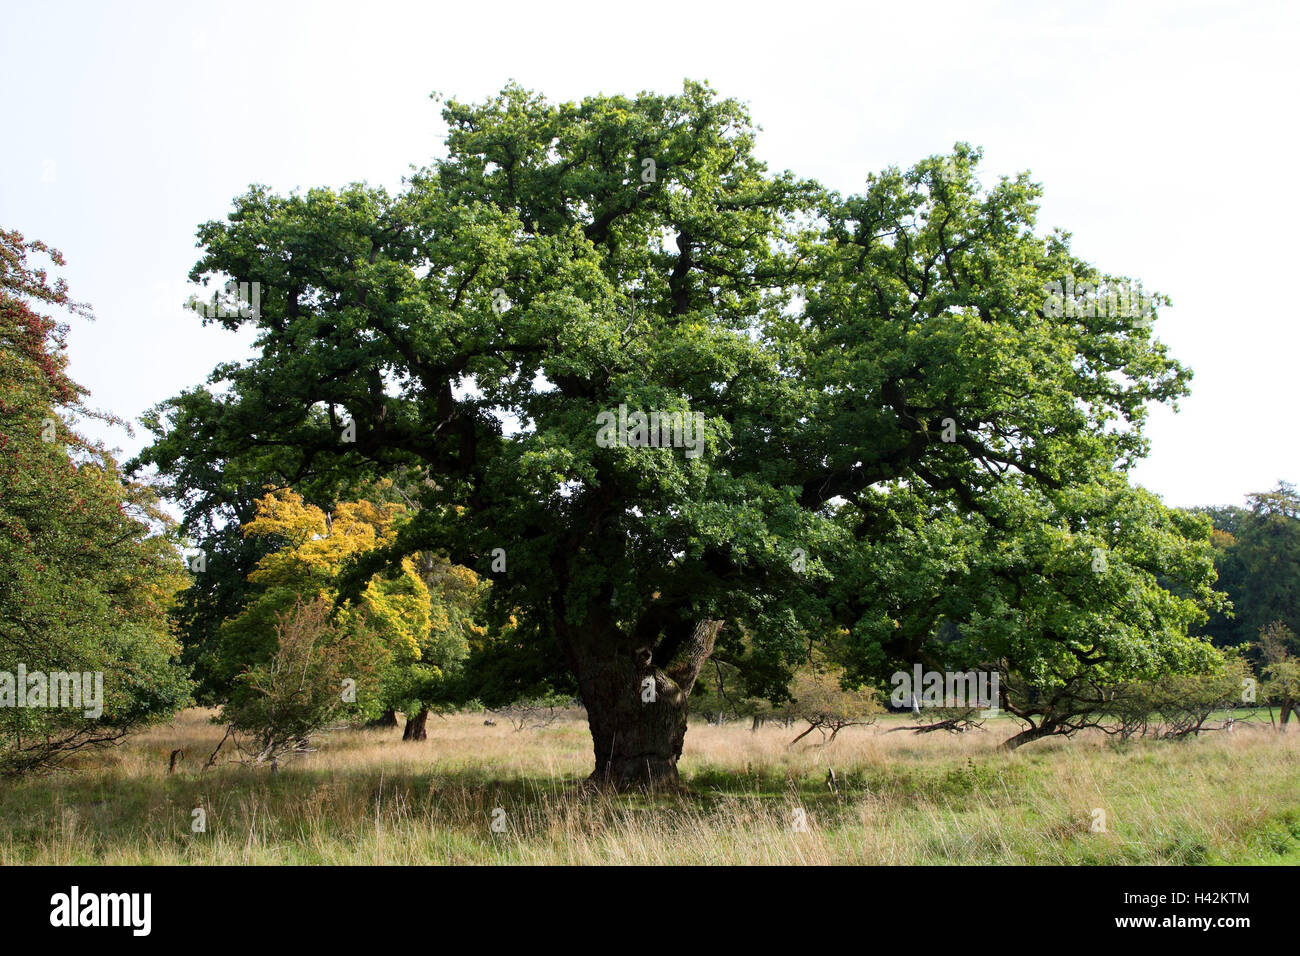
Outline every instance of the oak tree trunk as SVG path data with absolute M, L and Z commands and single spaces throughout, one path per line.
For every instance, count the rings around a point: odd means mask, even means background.
M 422 741 L 427 739 L 427 722 L 430 711 L 428 707 L 424 707 L 416 715 L 408 717 L 403 733 L 402 741 Z
M 688 697 L 700 669 L 711 651 L 722 622 L 701 622 L 672 662 L 655 662 L 653 649 L 635 646 L 624 634 L 568 634 L 564 643 L 578 682 L 593 740 L 595 767 L 589 779 L 595 785 L 616 790 L 642 789 L 647 790 L 676 789 L 679 785 L 677 763 L 681 755 L 687 727 Z

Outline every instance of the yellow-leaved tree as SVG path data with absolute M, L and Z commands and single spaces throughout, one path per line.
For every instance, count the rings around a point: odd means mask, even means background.
M 263 722 L 274 718 L 262 705 L 276 676 L 307 683 L 303 674 L 285 674 L 284 635 L 291 631 L 302 641 L 303 621 L 320 618 L 311 608 L 336 600 L 335 581 L 348 562 L 365 553 L 390 544 L 407 511 L 402 504 L 364 500 L 340 503 L 330 512 L 308 502 L 292 489 L 273 490 L 257 502 L 256 517 L 243 528 L 245 536 L 272 536 L 280 547 L 260 559 L 249 580 L 257 590 L 242 611 L 221 625 L 220 666 L 235 680 L 222 717 L 237 723 L 240 713 Z M 438 699 L 449 672 L 465 655 L 465 628 L 473 626 L 464 610 L 477 600 L 479 584 L 472 572 L 418 555 L 403 560 L 397 570 L 371 578 L 358 599 L 340 607 L 321 637 L 337 671 L 312 671 L 315 681 L 340 679 L 340 700 L 354 717 L 373 717 L 387 710 L 399 709 L 426 716 L 430 703 Z M 437 600 L 425 579 L 436 582 Z

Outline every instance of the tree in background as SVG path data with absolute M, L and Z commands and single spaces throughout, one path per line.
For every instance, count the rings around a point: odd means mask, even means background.
M 873 677 L 891 660 L 938 650 L 931 613 L 949 578 L 964 579 L 967 603 L 953 656 L 996 662 L 1012 650 L 1031 685 L 1079 681 L 1093 667 L 1155 670 L 1204 666 L 1209 656 L 1174 633 L 1205 597 L 1200 523 L 1171 519 L 1150 497 L 1117 489 L 1145 447 L 1146 405 L 1184 395 L 1188 378 L 1142 317 L 1089 300 L 1063 309 L 1050 293 L 1064 282 L 1119 287 L 1127 282 L 1071 255 L 1067 235 L 1034 236 L 1038 188 L 1024 174 L 983 188 L 972 148 L 871 177 L 862 194 L 844 197 L 760 163 L 747 110 L 696 82 L 677 95 L 601 96 L 556 105 L 513 85 L 484 104 L 445 103 L 449 155 L 421 172 L 396 196 L 364 185 L 281 197 L 253 187 L 224 220 L 203 224 L 194 279 L 260 282 L 261 312 L 220 318 L 229 327 L 256 326 L 260 355 L 213 371 L 208 388 L 188 390 L 160 408 L 156 446 L 141 457 L 167 467 L 221 460 L 242 476 L 270 468 L 296 488 L 333 488 L 407 469 L 420 475 L 420 507 L 388 546 L 358 556 L 342 587 L 357 594 L 379 569 L 432 550 L 491 579 L 495 621 L 517 612 L 524 655 L 576 683 L 593 733 L 594 782 L 614 787 L 675 785 L 692 686 L 712 653 L 749 658 L 774 694 L 814 644 L 842 627 L 854 634 L 845 666 Z M 1119 583 L 1084 574 L 1086 550 L 1109 539 L 1140 542 L 1117 564 Z M 620 412 L 680 416 L 676 439 L 648 444 L 644 426 L 611 435 Z M 855 586 L 878 570 L 912 564 L 918 576 L 897 582 L 912 604 Z M 920 521 L 942 526 L 930 553 L 872 551 L 877 539 L 907 547 L 902 531 Z M 1188 578 L 1175 596 L 1149 576 L 1148 558 L 1160 557 Z M 962 561 L 996 572 L 999 585 L 981 599 Z M 1070 588 L 1061 603 L 1036 588 Z
M 430 594 L 430 626 L 421 644 L 419 658 L 389 670 L 381 696 L 389 709 L 402 711 L 408 716 L 402 740 L 415 741 L 427 739 L 427 719 L 432 710 L 449 708 L 464 702 L 463 685 L 459 678 L 472 641 L 486 636 L 486 628 L 475 620 L 484 599 L 485 585 L 473 571 L 428 552 L 419 555 L 418 564 L 421 576 Z
M 1254 636 L 1274 621 L 1282 621 L 1293 633 L 1300 632 L 1300 495 L 1290 483 L 1280 482 L 1274 491 L 1254 494 L 1248 497 L 1248 515 L 1242 522 L 1234 552 L 1241 565 L 1242 576 L 1238 595 L 1233 598 L 1239 628 Z
M 1251 672 L 1247 662 L 1234 654 L 1226 658 L 1221 667 L 1212 673 L 1168 676 L 1155 681 L 1126 684 L 1108 691 L 1103 709 L 1102 729 L 1125 741 L 1135 736 L 1149 736 L 1162 739 L 1179 739 L 1199 735 L 1212 714 L 1240 703 Z
M 1213 615 L 1204 630 L 1218 645 L 1227 647 L 1254 644 L 1262 629 L 1279 620 L 1293 632 L 1300 632 L 1300 495 L 1292 484 L 1282 481 L 1273 491 L 1250 494 L 1245 507 L 1195 509 L 1210 516 L 1215 524 L 1216 565 L 1220 588 L 1231 602 L 1231 611 Z
M 1280 725 L 1284 730 L 1293 711 L 1300 719 L 1300 662 L 1295 655 L 1300 654 L 1300 641 L 1292 630 L 1282 621 L 1274 621 L 1260 631 L 1260 646 L 1263 662 L 1264 685 L 1262 689 L 1266 700 L 1271 704 L 1276 701 L 1281 708 Z
M 787 706 L 786 711 L 792 718 L 808 723 L 808 727 L 791 741 L 791 746 L 815 730 L 819 732 L 823 743 L 831 743 L 842 729 L 852 726 L 864 726 L 873 723 L 884 709 L 877 700 L 874 688 L 844 687 L 845 676 L 842 669 L 821 661 L 814 661 L 797 671 L 792 682 L 791 692 L 793 699 Z
M 191 669 L 199 703 L 209 706 L 218 705 L 229 698 L 234 672 L 220 655 L 222 623 L 240 614 L 256 587 L 249 579 L 259 561 L 284 543 L 275 536 L 244 536 L 242 528 L 256 517 L 256 502 L 266 491 L 259 486 L 256 491 L 247 487 L 239 496 L 232 519 L 200 530 L 196 525 L 181 524 L 182 539 L 188 544 L 187 563 L 201 561 L 202 572 L 190 574 L 187 586 L 180 593 L 170 613 L 182 645 L 182 662 Z
M 469 654 L 458 676 L 453 693 L 456 702 L 472 703 L 492 711 L 504 710 L 519 702 L 545 702 L 548 709 L 554 701 L 573 699 L 577 694 L 576 684 L 566 674 L 565 662 L 558 645 L 533 622 L 520 618 L 519 609 L 505 609 L 498 606 L 484 609 L 504 614 L 504 619 L 489 622 L 481 630 L 473 628 L 469 640 Z
M 714 654 L 700 674 L 692 694 L 692 712 L 705 716 L 708 721 L 720 724 L 726 719 L 746 717 L 752 718 L 754 729 L 765 719 L 774 715 L 774 705 L 768 699 L 750 696 L 747 692 L 746 671 Z M 783 694 L 781 700 L 789 699 Z
M 390 542 L 406 510 L 398 503 L 344 502 L 329 512 L 310 504 L 293 490 L 279 489 L 258 500 L 255 517 L 241 529 L 246 537 L 278 537 L 280 545 L 259 560 L 249 579 L 256 588 L 243 610 L 221 627 L 218 676 L 231 686 L 230 701 L 237 709 L 243 706 L 251 685 L 235 679 L 248 668 L 266 664 L 278 650 L 273 637 L 285 614 L 302 602 L 336 599 L 335 581 L 347 560 Z M 357 684 L 358 713 L 372 717 L 390 708 L 411 708 L 407 715 L 423 712 L 438 695 L 438 685 L 465 654 L 469 610 L 477 596 L 477 579 L 468 571 L 432 566 L 440 580 L 436 620 L 434 600 L 414 558 L 408 558 L 392 573 L 372 577 L 356 599 L 340 609 L 341 628 L 363 620 L 375 657 L 366 669 L 376 680 Z
M 33 305 L 61 308 L 89 319 L 89 310 L 71 301 L 61 280 L 50 286 L 45 269 L 27 263 L 28 255 L 42 253 L 58 266 L 65 262 L 57 251 L 14 232 L 0 230 L 0 773 L 14 773 L 52 766 L 77 751 L 118 740 L 133 728 L 166 717 L 189 701 L 189 685 L 167 617 L 169 605 L 184 581 L 175 538 L 152 490 L 142 485 L 124 483 L 110 451 L 76 431 L 76 418 L 121 424 L 110 415 L 93 411 L 85 405 L 86 392 L 66 375 L 66 326 L 34 311 Z M 102 676 L 102 700 L 94 707 L 17 706 L 17 671 L 21 664 L 30 677 L 60 672 Z

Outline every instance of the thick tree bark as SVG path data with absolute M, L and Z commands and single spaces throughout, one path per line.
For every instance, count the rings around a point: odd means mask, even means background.
M 366 727 L 377 728 L 394 728 L 398 726 L 398 722 L 396 712 L 392 709 L 388 709 L 379 717 L 367 723 Z
M 408 717 L 403 733 L 402 741 L 421 741 L 427 739 L 427 722 L 430 711 L 428 707 L 424 707 L 417 714 Z
M 688 698 L 698 673 L 711 652 L 722 622 L 702 621 L 675 656 L 679 662 L 657 667 L 652 648 L 636 646 L 626 634 L 604 632 L 569 633 L 562 637 L 579 685 L 593 740 L 595 768 L 589 779 L 595 785 L 616 790 L 641 789 L 676 789 L 679 785 L 677 766 L 687 728 Z
M 1002 743 L 1000 748 L 1009 751 L 1014 750 L 1025 744 L 1057 733 L 1060 729 L 1060 723 L 1044 722 L 1038 726 L 1025 729 Z
M 1299 719 L 1300 717 L 1300 707 L 1297 707 L 1297 702 L 1288 698 L 1282 701 L 1281 708 L 1280 731 L 1285 732 L 1292 711 L 1294 711 Z

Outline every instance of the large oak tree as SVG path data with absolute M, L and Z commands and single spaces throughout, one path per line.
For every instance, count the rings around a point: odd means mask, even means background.
M 743 105 L 690 82 L 679 95 L 600 96 L 557 106 L 513 85 L 483 105 L 446 102 L 447 157 L 418 172 L 397 196 L 362 185 L 283 196 L 253 187 L 225 218 L 202 225 L 194 280 L 260 282 L 261 313 L 216 320 L 259 330 L 257 358 L 216 368 L 209 384 L 164 403 L 151 421 L 158 440 L 141 458 L 171 476 L 232 474 L 186 502 L 191 518 L 224 508 L 249 474 L 286 485 L 340 487 L 403 468 L 426 475 L 421 506 L 390 548 L 353 569 L 354 585 L 414 550 L 436 549 L 493 580 L 492 598 L 562 650 L 587 709 L 595 749 L 594 779 L 617 786 L 673 783 L 686 729 L 687 696 L 711 653 L 742 661 L 775 690 L 812 641 L 834 632 L 855 670 L 871 675 L 935 643 L 937 615 L 921 626 L 927 596 L 893 614 L 899 596 L 852 585 L 871 578 L 872 542 L 899 539 L 900 521 L 951 530 L 976 521 L 961 547 L 936 535 L 906 558 L 912 568 L 1049 525 L 1089 558 L 1094 538 L 1126 536 L 1096 505 L 1145 447 L 1141 427 L 1147 403 L 1176 399 L 1189 377 L 1141 322 L 1096 296 L 1064 310 L 1044 292 L 1054 282 L 1121 283 L 1071 254 L 1066 234 L 1035 235 L 1036 188 L 1025 175 L 982 188 L 971 148 L 871 177 L 862 193 L 844 198 L 809 181 L 769 171 L 755 154 L 755 130 Z M 1148 500 L 1128 509 L 1134 522 L 1152 521 L 1187 586 L 1179 605 L 1147 578 L 1161 554 L 1135 547 L 1133 600 L 1163 618 L 1147 653 L 1132 621 L 1107 646 L 1134 667 L 1191 666 L 1178 627 L 1204 597 L 1209 562 Z M 597 417 L 619 409 L 704 415 L 704 450 L 597 442 Z M 1016 652 L 1089 667 L 1097 652 L 1045 609 L 997 647 L 971 647 L 968 657 L 1015 664 Z M 1030 554 L 998 564 L 999 614 L 1030 584 Z M 1116 590 L 1079 587 L 1071 589 L 1107 644 Z M 928 588 L 981 594 L 971 574 L 934 573 Z M 956 620 L 977 636 L 994 628 L 969 602 Z M 879 626 L 911 610 L 915 626 Z

